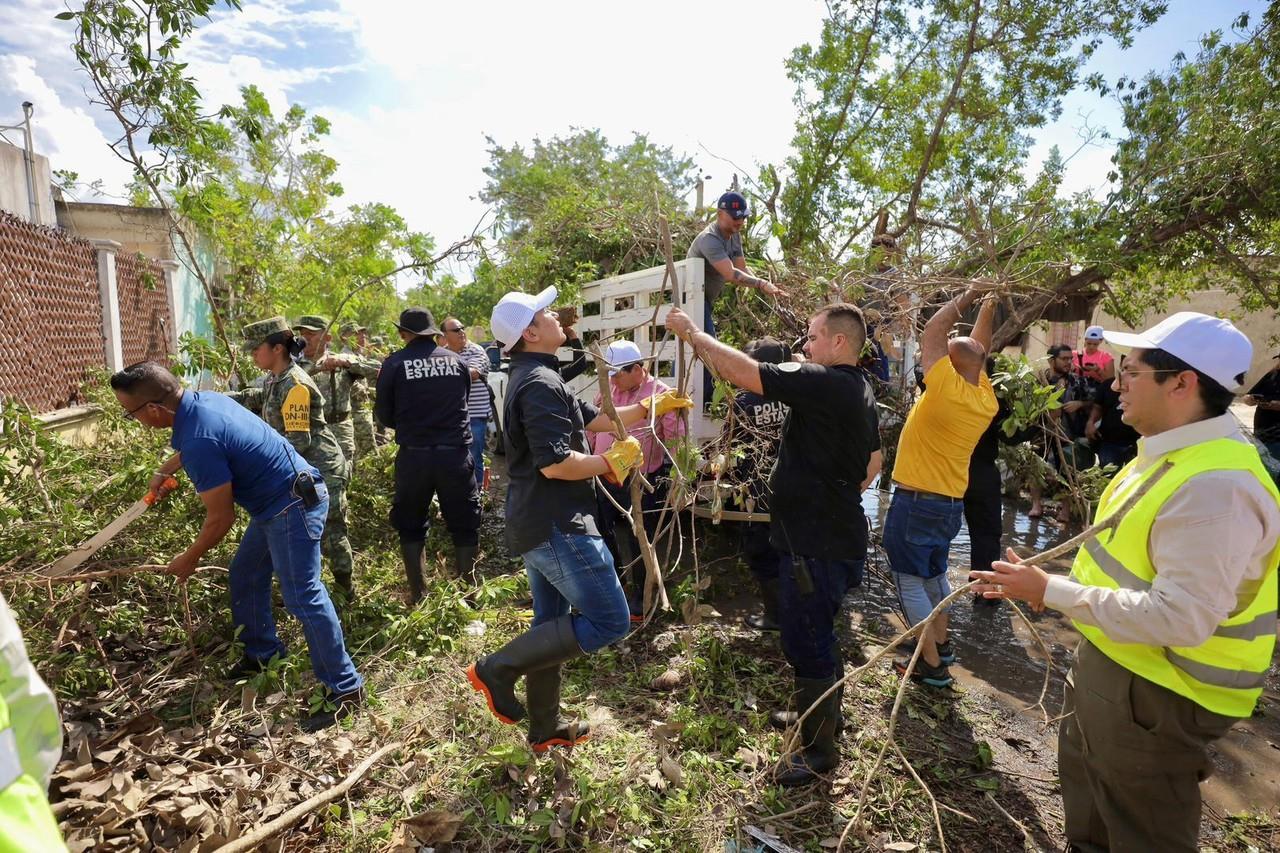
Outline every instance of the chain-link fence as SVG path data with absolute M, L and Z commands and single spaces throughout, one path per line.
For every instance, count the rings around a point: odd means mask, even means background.
M 97 250 L 90 241 L 73 237 L 58 229 L 34 225 L 0 211 L 0 396 L 16 399 L 42 412 L 84 402 L 81 388 L 90 370 L 107 366 Z M 168 330 L 172 322 L 162 268 L 152 260 L 120 254 L 115 260 L 121 325 L 121 341 L 125 364 L 146 358 L 163 359 L 169 351 Z
M 138 254 L 121 253 L 116 256 L 117 285 L 120 313 L 123 361 L 126 365 L 145 360 L 165 361 L 170 352 L 169 329 L 172 322 L 163 271 L 158 263 Z

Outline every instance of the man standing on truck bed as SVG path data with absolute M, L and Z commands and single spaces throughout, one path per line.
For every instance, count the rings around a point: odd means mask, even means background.
M 714 334 L 713 307 L 728 281 L 743 287 L 757 289 L 770 296 L 785 296 L 786 292 L 767 279 L 755 276 L 747 269 L 742 242 L 741 232 L 750 214 L 746 199 L 739 193 L 731 191 L 723 194 L 718 201 L 716 221 L 708 225 L 692 242 L 687 253 L 687 258 L 701 258 L 704 262 L 704 327 L 708 334 Z

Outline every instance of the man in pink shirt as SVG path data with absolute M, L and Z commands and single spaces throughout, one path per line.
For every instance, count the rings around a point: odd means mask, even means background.
M 1114 381 L 1114 359 L 1111 354 L 1101 349 L 1104 332 L 1103 326 L 1093 325 L 1087 328 L 1084 337 L 1084 349 L 1075 355 L 1075 367 L 1078 372 L 1093 383 L 1099 384 Z
M 666 448 L 686 433 L 686 426 L 674 411 L 650 422 L 647 418 L 629 431 L 640 442 L 644 455 L 641 469 L 654 488 L 653 492 L 644 494 L 642 504 L 646 529 L 651 540 L 655 537 L 660 514 L 667 495 L 671 463 Z M 617 340 L 606 351 L 612 400 L 616 406 L 623 407 L 671 389 L 664 382 L 651 376 L 644 363 L 645 359 L 637 345 L 630 340 Z M 599 495 L 600 512 L 598 516 L 605 541 L 612 552 L 619 570 L 634 563 L 639 551 L 627 519 L 620 514 L 608 497 L 630 510 L 630 490 L 600 481 L 608 495 Z M 640 597 L 643 587 L 643 570 L 632 564 L 631 570 L 622 574 L 634 621 L 641 612 Z M 600 454 L 607 450 L 616 440 L 612 432 L 589 432 L 590 453 Z M 602 403 L 598 394 L 594 402 L 598 406 Z

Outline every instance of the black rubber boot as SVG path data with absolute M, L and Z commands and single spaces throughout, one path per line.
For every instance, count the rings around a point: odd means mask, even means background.
M 770 726 L 778 730 L 784 731 L 793 726 L 799 718 L 800 712 L 791 707 L 786 710 L 777 710 L 770 712 L 769 719 Z M 843 702 L 844 690 L 843 684 L 838 688 L 837 695 L 838 700 L 836 706 L 839 715 L 838 722 L 838 732 L 843 734 L 845 721 L 841 710 Z M 798 697 L 792 697 L 794 701 Z
M 762 606 L 762 612 L 749 615 L 744 618 L 744 624 L 753 629 L 764 632 L 780 632 L 780 625 L 778 621 L 778 592 L 777 581 L 759 582 L 759 589 Z
M 480 582 L 476 572 L 476 562 L 478 550 L 478 545 L 465 545 L 463 546 L 455 546 L 455 576 L 463 580 L 469 585 L 474 586 Z
M 423 554 L 425 545 L 424 541 L 406 541 L 402 540 L 400 544 L 402 559 L 404 563 L 409 589 L 411 607 L 415 606 L 422 600 L 424 592 L 423 571 Z
M 555 666 L 583 654 L 572 629 L 572 616 L 566 616 L 534 626 L 492 654 L 482 658 L 467 669 L 467 677 L 474 689 L 483 694 L 492 713 L 504 723 L 513 724 L 524 718 L 526 709 L 516 698 L 514 690 L 515 683 L 522 675 L 551 666 Z
M 559 713 L 561 669 L 559 664 L 527 673 L 525 678 L 526 702 L 529 720 L 528 742 L 534 753 L 541 754 L 556 746 L 574 746 L 587 740 L 590 735 L 590 725 L 585 721 L 561 721 Z
M 775 781 L 786 788 L 811 784 L 820 780 L 822 774 L 831 772 L 839 763 L 839 751 L 836 739 L 840 723 L 840 691 L 835 691 L 810 712 L 801 725 L 801 741 L 803 748 L 779 764 L 774 771 Z M 831 679 L 816 680 L 796 678 L 797 695 L 796 700 L 797 707 L 808 708 L 834 683 Z

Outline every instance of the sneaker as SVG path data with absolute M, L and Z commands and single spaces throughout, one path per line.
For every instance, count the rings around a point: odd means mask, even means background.
M 939 656 L 941 665 L 945 667 L 955 663 L 956 656 L 949 640 L 935 645 Z M 899 647 L 899 651 L 909 657 L 914 654 L 916 647 L 916 641 L 913 639 L 904 643 Z M 918 666 L 924 664 L 925 660 L 922 656 L 918 662 Z
M 945 665 L 936 667 L 930 665 L 922 659 L 919 659 L 910 677 L 912 681 L 934 687 L 941 688 L 949 687 L 955 681 Z M 907 662 L 898 661 L 893 664 L 895 670 L 901 674 L 905 674 L 907 667 Z
M 321 710 L 306 717 L 300 722 L 300 727 L 304 732 L 313 733 L 331 727 L 352 714 L 363 705 L 365 689 L 361 688 L 337 695 L 328 690 L 325 704 L 332 706 L 332 710 Z
M 940 662 L 944 667 L 955 663 L 956 657 L 950 641 L 949 640 L 936 645 L 936 649 L 939 655 Z

